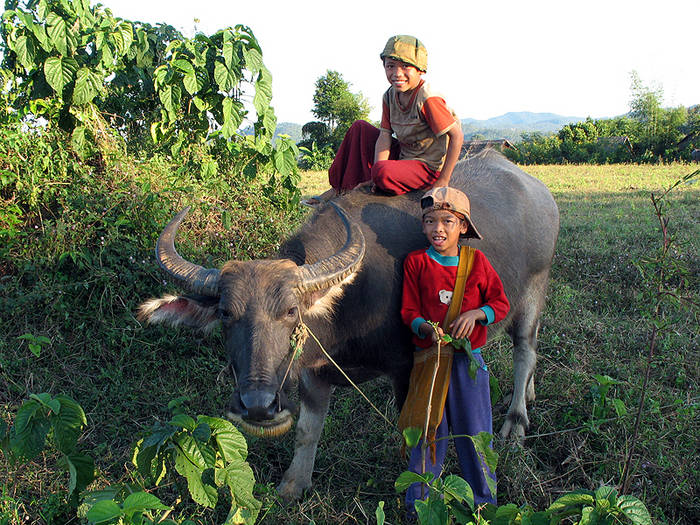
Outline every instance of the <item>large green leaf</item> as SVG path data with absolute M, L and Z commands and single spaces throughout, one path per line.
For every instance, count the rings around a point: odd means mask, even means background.
M 419 474 L 409 471 L 403 471 L 399 476 L 395 482 L 395 490 L 398 492 L 402 492 L 408 489 L 410 485 L 417 482 L 422 483 L 430 483 L 434 478 L 434 474 L 428 472 L 424 474 Z
M 283 149 L 285 150 L 275 149 L 273 153 L 273 157 L 276 170 L 284 177 L 285 177 L 294 172 L 297 166 L 297 158 L 292 149 Z
M 188 489 L 194 501 L 200 504 L 211 508 L 215 507 L 218 500 L 218 492 L 216 486 L 203 481 L 203 469 L 199 469 L 182 454 L 176 454 L 175 467 L 178 473 L 187 479 Z
M 122 515 L 122 511 L 118 504 L 111 500 L 100 500 L 93 505 L 88 511 L 86 516 L 89 522 L 97 524 L 113 520 Z
M 39 42 L 41 46 L 47 53 L 52 50 L 52 46 L 46 30 L 44 26 L 35 24 L 31 28 L 32 32 Z
M 595 504 L 595 495 L 593 492 L 586 490 L 576 490 L 562 496 L 556 500 L 546 509 L 551 512 L 561 512 L 569 510 L 572 507 L 577 507 L 585 505 L 589 505 L 590 506 Z
M 36 68 L 35 60 L 36 52 L 33 39 L 23 35 L 16 40 L 14 49 L 20 62 L 25 69 L 30 70 Z
M 173 416 L 169 422 L 169 424 L 178 427 L 191 431 L 195 428 L 196 424 L 195 420 L 190 416 L 181 413 L 173 415 Z
M 74 492 L 81 493 L 94 479 L 94 462 L 92 458 L 86 455 L 71 454 L 64 456 L 59 460 L 59 464 L 69 472 L 69 487 L 68 491 L 69 495 Z
M 142 512 L 146 510 L 169 510 L 169 507 L 163 504 L 159 498 L 154 495 L 141 491 L 130 494 L 124 501 L 122 506 L 124 515 L 125 514 L 128 518 L 136 512 Z
M 67 25 L 64 19 L 55 13 L 51 12 L 47 17 L 47 32 L 50 42 L 54 47 L 62 56 L 67 57 L 69 56 L 69 42 Z
M 214 78 L 216 83 L 222 91 L 228 93 L 236 86 L 239 80 L 237 73 L 234 69 L 230 68 L 223 62 L 217 61 L 214 68 Z
M 244 522 L 252 525 L 256 520 L 262 504 L 254 497 L 253 492 L 255 481 L 253 472 L 248 463 L 240 460 L 236 460 L 227 467 L 226 483 L 231 492 L 232 502 L 232 511 L 234 511 L 234 505 L 240 509 L 240 515 L 244 518 Z
M 243 107 L 240 103 L 235 101 L 229 97 L 225 97 L 222 103 L 222 109 L 224 121 L 221 130 L 222 135 L 227 139 L 233 136 L 242 122 L 243 118 Z
M 239 60 L 237 50 L 241 45 L 232 40 L 224 42 L 222 49 L 222 56 L 224 60 L 225 65 L 229 68 L 237 68 L 239 64 Z
M 78 68 L 78 65 L 75 59 L 63 57 L 49 57 L 44 64 L 44 72 L 46 79 L 49 84 L 59 96 L 62 96 L 64 86 L 75 79 L 75 74 Z
M 206 70 L 202 69 L 197 69 L 191 74 L 185 74 L 183 78 L 183 83 L 185 88 L 191 96 L 203 89 L 209 82 L 209 78 Z
M 253 105 L 258 115 L 264 114 L 269 107 L 270 102 L 272 98 L 272 78 L 270 72 L 265 68 L 263 68 L 257 78 L 255 85 L 255 93 L 253 101 Z
M 430 498 L 426 501 L 420 500 L 415 500 L 415 508 L 419 518 L 420 525 L 444 525 L 448 523 L 448 519 L 449 517 L 447 508 L 444 502 L 438 498 Z
M 47 417 L 49 405 L 38 400 L 43 398 L 41 395 L 31 395 L 32 399 L 24 402 L 17 412 L 13 428 L 11 429 L 9 442 L 10 446 L 14 453 L 25 460 L 30 460 L 40 453 L 44 449 L 46 438 L 51 427 L 51 425 Z M 51 402 L 50 396 L 46 394 Z
M 60 413 L 56 414 L 51 417 L 51 421 L 53 429 L 53 435 L 58 449 L 65 454 L 69 454 L 74 451 L 77 444 L 77 440 L 83 428 L 87 423 L 86 417 L 82 408 L 77 402 L 67 396 L 60 395 L 55 398 L 60 402 L 61 408 Z
M 159 97 L 163 106 L 167 112 L 169 118 L 174 121 L 177 117 L 177 113 L 180 106 L 181 96 L 181 91 L 179 86 L 175 85 L 168 85 L 159 90 Z
M 53 398 L 49 393 L 45 393 L 34 394 L 30 394 L 30 398 L 37 401 L 55 415 L 60 413 L 61 408 L 61 404 L 59 400 Z
M 247 457 L 247 447 L 245 437 L 236 429 L 231 430 L 219 430 L 215 432 L 215 440 L 219 451 L 225 462 L 230 462 L 236 460 L 245 460 Z
M 89 103 L 98 95 L 102 87 L 102 83 L 100 77 L 95 73 L 86 67 L 82 67 L 77 72 L 75 85 L 72 98 L 73 104 L 77 105 Z
M 623 495 L 617 498 L 617 508 L 631 521 L 636 525 L 652 525 L 652 518 L 643 502 L 634 496 L 627 495 Z
M 255 48 L 251 48 L 243 47 L 243 55 L 246 69 L 255 74 L 263 69 L 265 69 L 263 63 L 262 55 L 259 50 Z
M 133 41 L 133 30 L 132 25 L 128 22 L 122 21 L 112 33 L 111 36 L 117 47 L 118 55 L 126 55 Z
M 180 58 L 173 61 L 173 67 L 181 72 L 185 74 L 194 75 L 195 71 L 194 67 L 188 59 Z
M 445 478 L 443 488 L 445 496 L 445 501 L 448 502 L 452 499 L 461 502 L 466 500 L 470 507 L 474 507 L 474 500 L 473 491 L 470 485 L 461 477 L 454 475 L 449 475 Z
M 195 439 L 190 435 L 186 434 L 182 434 L 176 437 L 176 441 L 182 454 L 194 465 L 200 469 L 210 468 L 215 466 L 216 460 L 216 452 L 209 444 L 200 442 Z

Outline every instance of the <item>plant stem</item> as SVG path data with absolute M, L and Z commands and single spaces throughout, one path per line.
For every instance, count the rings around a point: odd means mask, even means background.
M 423 439 L 421 447 L 421 474 L 425 474 L 426 468 L 426 453 L 428 445 L 428 431 L 430 419 L 430 415 L 432 406 L 432 397 L 433 393 L 440 361 L 441 345 L 441 339 L 435 326 L 432 326 L 433 330 L 437 336 L 437 358 L 434 366 L 426 411 L 423 435 Z M 423 484 L 421 484 L 421 500 L 425 497 Z
M 652 192 L 651 198 L 655 211 L 661 227 L 663 243 L 661 254 L 659 258 L 660 266 L 658 278 L 656 303 L 652 317 L 652 322 L 653 326 L 648 348 L 647 359 L 644 378 L 640 394 L 639 403 L 629 449 L 626 458 L 621 483 L 621 494 L 627 493 L 631 478 L 631 464 L 638 436 L 646 395 L 658 332 L 658 327 L 656 323 L 659 318 L 661 309 L 661 298 L 664 292 L 664 281 L 665 277 L 664 264 L 666 258 L 670 247 L 670 242 L 667 229 L 668 221 L 664 219 L 660 205 L 660 202 L 668 192 L 668 189 L 658 200 Z

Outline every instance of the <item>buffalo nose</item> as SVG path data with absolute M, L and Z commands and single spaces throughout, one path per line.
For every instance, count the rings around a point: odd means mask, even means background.
M 276 412 L 277 402 L 276 404 L 277 397 L 275 393 L 268 390 L 253 389 L 240 394 L 241 403 L 243 410 L 243 417 L 253 420 L 269 420 L 274 418 Z

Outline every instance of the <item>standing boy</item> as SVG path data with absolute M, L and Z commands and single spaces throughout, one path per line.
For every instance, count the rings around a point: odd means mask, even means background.
M 405 258 L 401 316 L 414 333 L 413 341 L 416 348 L 415 362 L 447 332 L 455 339 L 468 338 L 471 344 L 471 351 L 479 366 L 475 380 L 469 376 L 469 356 L 463 351 L 455 350 L 450 373 L 444 376 L 449 380 L 443 414 L 434 436 L 429 435 L 427 442 L 446 437 L 450 428 L 454 435 L 475 435 L 482 431 L 492 433 L 492 420 L 488 372 L 479 349 L 486 343 L 487 325 L 502 320 L 510 308 L 499 276 L 481 251 L 473 249 L 473 260 L 464 287 L 463 298 L 453 295 L 460 256 L 459 239 L 482 238 L 470 218 L 470 201 L 464 193 L 454 188 L 438 187 L 427 192 L 421 200 L 423 215 L 423 230 L 429 241 L 430 247 L 412 252 Z M 455 438 L 455 445 L 463 477 L 473 489 L 475 503 L 496 502 L 495 494 L 491 494 L 478 457 L 470 438 Z M 447 448 L 447 440 L 443 439 L 434 444 L 434 454 L 427 454 L 426 471 L 432 472 L 436 477 L 440 475 Z M 447 326 L 439 326 L 435 331 L 429 321 L 441 324 L 446 317 L 450 302 L 462 299 L 462 304 L 454 320 Z M 421 446 L 412 448 L 409 461 L 409 471 L 422 472 Z M 406 495 L 408 511 L 413 512 L 415 500 L 421 498 L 421 486 L 417 483 L 410 487 Z M 403 410 L 412 409 L 406 405 Z
M 355 121 L 348 131 L 329 170 L 329 179 L 332 189 L 324 194 L 324 199 L 360 186 L 372 185 L 382 192 L 393 195 L 434 186 L 448 186 L 463 143 L 463 136 L 459 120 L 440 95 L 433 91 L 421 76 L 427 71 L 427 50 L 419 39 L 407 35 L 398 35 L 390 38 L 380 56 L 390 88 L 383 95 L 381 130 L 365 121 Z

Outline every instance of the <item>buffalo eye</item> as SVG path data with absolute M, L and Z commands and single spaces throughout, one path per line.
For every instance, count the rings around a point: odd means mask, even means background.
M 287 317 L 290 318 L 295 318 L 295 320 L 298 316 L 298 308 L 295 306 L 290 308 L 289 309 L 287 312 Z
M 233 320 L 233 316 L 231 312 L 222 308 L 218 308 L 216 312 L 217 316 L 221 321 L 225 323 L 229 322 Z

